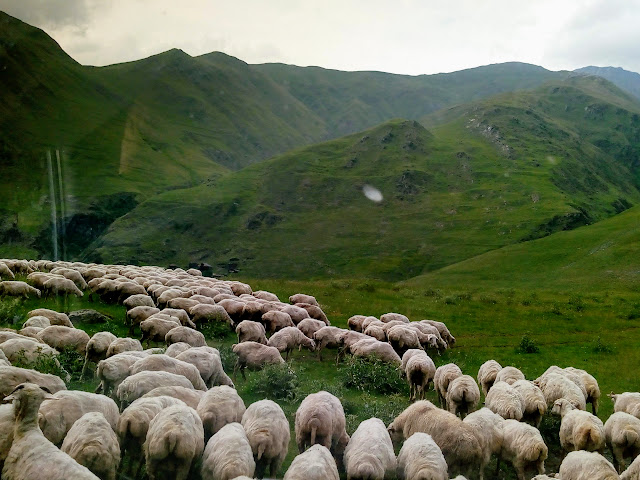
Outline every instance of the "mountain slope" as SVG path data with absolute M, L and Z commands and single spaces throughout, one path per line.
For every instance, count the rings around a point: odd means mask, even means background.
M 632 94 L 637 98 L 640 98 L 640 74 L 622 69 L 618 67 L 604 67 L 589 66 L 573 70 L 576 72 L 591 75 L 596 75 L 610 81 L 620 88 Z

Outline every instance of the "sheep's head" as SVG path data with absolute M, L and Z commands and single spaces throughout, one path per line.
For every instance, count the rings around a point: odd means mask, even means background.
M 36 384 L 26 382 L 19 385 L 8 396 L 4 398 L 3 403 L 13 402 L 17 418 L 24 418 L 29 415 L 33 415 L 37 416 L 39 408 L 42 402 L 49 399 L 57 400 L 46 387 L 42 387 Z
M 388 433 L 391 439 L 394 444 L 399 444 L 403 439 L 403 433 L 402 429 L 398 428 L 395 421 L 390 424 L 387 428 Z
M 564 398 L 560 398 L 554 402 L 554 404 L 552 408 L 551 413 L 562 416 L 567 412 L 576 408 L 571 402 Z

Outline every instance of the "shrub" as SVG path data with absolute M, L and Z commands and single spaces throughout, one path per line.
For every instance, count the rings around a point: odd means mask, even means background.
M 49 353 L 44 354 L 44 353 L 37 356 L 34 361 L 27 361 L 25 350 L 19 350 L 16 354 L 12 362 L 12 366 L 23 368 L 32 369 L 42 373 L 56 375 L 63 379 L 67 377 L 68 372 L 64 369 L 59 360 L 59 356 Z
M 12 325 L 17 324 L 21 319 L 21 315 L 18 313 L 22 305 L 21 299 L 14 298 L 12 299 L 4 299 L 0 301 L 0 323 Z
M 293 401 L 298 396 L 299 380 L 295 372 L 290 368 L 288 364 L 275 364 L 273 365 L 267 365 L 260 371 L 256 373 L 250 384 L 250 390 L 263 397 L 273 400 Z
M 206 338 L 213 338 L 220 339 L 226 337 L 232 333 L 231 329 L 228 324 L 220 321 L 210 321 L 200 325 L 200 330 Z
M 375 359 L 367 359 L 355 357 L 350 357 L 343 365 L 340 369 L 343 384 L 346 388 L 350 388 L 366 392 L 376 392 L 382 394 L 388 394 L 399 393 L 408 394 L 406 382 L 400 376 L 396 367 L 386 362 Z
M 220 354 L 221 360 L 222 365 L 225 372 L 229 374 L 234 370 L 236 363 L 237 358 L 236 354 L 232 352 L 232 347 L 228 345 L 221 345 L 217 347 Z
M 526 354 L 533 353 L 539 353 L 540 349 L 535 343 L 535 342 L 526 335 L 525 334 L 522 338 L 520 343 L 516 349 L 516 353 L 522 353 Z

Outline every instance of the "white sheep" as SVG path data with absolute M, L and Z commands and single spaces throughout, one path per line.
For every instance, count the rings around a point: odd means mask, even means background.
M 19 385 L 26 382 L 33 383 L 45 388 L 50 392 L 54 393 L 66 389 L 65 383 L 59 377 L 54 375 L 41 373 L 34 370 L 11 366 L 4 366 L 0 365 L 0 402 L 15 389 Z
M 354 315 L 349 318 L 347 322 L 347 324 L 350 330 L 353 330 L 362 333 L 363 329 L 362 328 L 362 324 L 366 317 L 365 315 L 361 315 L 357 314 L 359 315 Z
M 474 379 L 468 375 L 462 375 L 453 379 L 448 385 L 446 397 L 446 404 L 449 411 L 455 415 L 460 414 L 461 418 L 465 416 L 477 406 L 480 400 L 480 391 Z
M 429 385 L 433 380 L 436 370 L 433 360 L 422 350 L 417 350 L 421 355 L 414 354 L 409 356 L 404 367 L 405 375 L 410 387 L 410 400 L 414 400 L 419 397 L 420 400 L 424 399 L 424 393 L 429 390 Z M 408 350 L 403 357 L 403 363 L 407 354 L 413 350 Z
M 584 450 L 589 451 L 600 451 L 601 453 L 605 446 L 605 434 L 603 422 L 599 418 L 588 412 L 576 409 L 566 398 L 560 398 L 554 402 L 552 413 L 561 416 L 561 424 L 559 432 L 560 441 L 562 448 L 566 451 Z
M 85 332 L 83 330 L 59 325 L 53 325 L 43 329 L 38 335 L 38 338 L 45 343 L 58 350 L 63 350 L 72 349 L 84 357 L 86 350 L 86 346 L 90 339 L 89 335 Z
M 291 304 L 304 303 L 312 305 L 319 306 L 319 304 L 314 296 L 299 293 L 290 296 L 289 301 Z
M 640 456 L 637 456 L 629 466 L 620 476 L 620 480 L 636 480 L 640 479 Z
M 518 380 L 512 384 L 512 386 L 521 398 L 523 410 L 523 420 L 533 422 L 531 423 L 538 429 L 543 416 L 547 410 L 546 400 L 540 388 L 530 381 L 524 380 Z
M 206 342 L 204 334 L 192 328 L 185 326 L 179 326 L 169 330 L 165 336 L 165 341 L 168 345 L 179 342 L 187 343 L 193 347 L 197 347 L 206 346 Z
M 368 479 L 373 480 L 383 480 L 387 474 L 395 471 L 397 464 L 392 442 L 383 422 L 377 418 L 371 418 L 360 423 L 358 427 L 351 437 L 344 453 L 344 460 L 348 480 Z
M 626 392 L 619 394 L 615 394 L 612 392 L 607 396 L 613 401 L 614 407 L 614 412 L 626 412 L 640 419 L 640 393 L 636 392 Z
M 313 339 L 316 343 L 316 349 L 318 353 L 319 360 L 322 361 L 322 350 L 326 348 L 336 349 L 340 347 L 340 337 L 346 330 L 331 326 L 326 326 L 313 333 Z
M 162 387 L 157 387 L 146 393 L 141 398 L 152 398 L 162 396 L 168 396 L 180 400 L 190 407 L 196 409 L 205 392 L 201 390 L 193 390 L 193 389 L 180 386 L 160 386 Z
M 106 395 L 111 395 L 117 388 L 122 381 L 129 376 L 130 368 L 133 364 L 139 360 L 139 356 L 132 355 L 125 353 L 115 355 L 99 362 L 96 371 L 96 375 L 100 382 L 95 391 L 97 393 L 102 393 Z M 138 354 L 143 352 L 134 352 Z
M 439 321 L 429 320 L 421 320 L 421 323 L 426 323 L 432 325 L 437 328 L 441 336 L 446 343 L 451 347 L 456 343 L 456 339 L 450 332 L 448 328 L 445 323 Z
M 37 339 L 11 338 L 0 344 L 0 351 L 2 351 L 8 361 L 12 363 L 17 363 L 18 361 L 23 364 L 29 366 L 34 366 L 40 360 L 46 357 L 57 357 L 60 353 L 49 345 L 39 342 Z M 60 367 L 58 360 L 54 358 L 56 365 Z
M 396 313 L 386 313 L 380 316 L 380 321 L 384 323 L 387 323 L 393 321 L 400 321 L 404 323 L 410 323 L 410 321 L 408 317 L 402 314 Z
M 202 479 L 223 480 L 230 480 L 244 475 L 253 477 L 256 466 L 250 445 L 244 430 L 239 423 L 235 422 L 226 425 L 210 438 L 207 443 L 202 457 L 201 474 Z
M 51 295 L 61 295 L 65 296 L 70 295 L 74 295 L 77 297 L 82 297 L 83 293 L 76 285 L 73 281 L 65 278 L 53 277 L 44 282 L 42 289 L 45 297 L 49 297 Z
M 566 367 L 564 370 L 569 373 L 576 375 L 581 379 L 587 393 L 586 402 L 592 404 L 592 413 L 597 416 L 599 401 L 601 394 L 599 386 L 597 381 L 594 377 L 584 370 L 571 367 Z
M 495 382 L 485 398 L 485 406 L 495 413 L 506 419 L 513 419 L 520 421 L 524 414 L 522 399 L 516 390 L 510 385 L 505 382 Z
M 375 325 L 371 324 L 365 329 L 364 334 L 372 337 L 380 341 L 385 342 L 387 341 L 387 336 L 384 330 L 379 325 Z
M 162 371 L 184 376 L 190 381 L 195 389 L 206 391 L 207 387 L 202 378 L 199 371 L 194 365 L 175 358 L 170 357 L 164 354 L 155 354 L 140 359 L 130 367 L 130 375 L 134 375 L 143 371 Z
M 186 480 L 193 462 L 199 459 L 204 449 L 204 432 L 201 420 L 195 410 L 187 406 L 181 405 L 173 405 L 162 410 L 151 420 L 143 448 L 145 455 L 146 470 L 150 480 L 162 479 L 169 477 L 178 480 Z
M 13 403 L 8 403 L 6 404 L 0 404 L 0 472 L 11 447 L 13 440 L 13 434 L 15 423 L 15 415 Z
M 503 445 L 501 453 L 501 459 L 511 462 L 517 474 L 519 480 L 525 480 L 525 472 L 531 466 L 535 467 L 538 474 L 545 474 L 544 462 L 548 455 L 548 449 L 542 438 L 540 432 L 533 426 L 511 419 L 506 419 L 503 424 Z
M 3 262 L 0 262 L 0 279 L 5 278 L 9 278 L 7 279 L 14 280 L 15 276 L 11 269 Z
M 304 308 L 293 305 L 284 305 L 279 308 L 280 312 L 286 313 L 290 316 L 293 323 L 297 325 L 301 321 L 306 318 L 311 318 L 310 314 Z
M 270 477 L 275 478 L 288 452 L 290 437 L 290 428 L 289 423 L 281 407 L 273 401 L 265 399 L 251 404 L 243 414 L 241 422 L 252 450 L 256 466 L 256 474 L 260 479 L 268 469 Z
M 51 322 L 47 317 L 43 316 L 34 316 L 29 318 L 24 323 L 21 328 L 34 327 L 45 328 L 51 326 Z
M 612 464 L 597 452 L 575 451 L 569 453 L 564 459 L 559 470 L 559 477 L 563 480 L 617 480 L 620 478 L 616 472 Z
M 109 346 L 106 357 L 108 358 L 114 355 L 126 352 L 137 351 L 142 352 L 143 348 L 139 340 L 128 337 L 122 338 L 116 338 Z
M 614 412 L 607 420 L 604 425 L 606 443 L 609 447 L 611 451 L 613 459 L 613 463 L 619 473 L 623 471 L 626 465 L 625 456 L 631 456 L 632 458 L 640 454 L 640 419 L 626 412 Z
M 483 454 L 483 460 L 480 468 L 483 472 L 490 460 L 492 455 L 499 456 L 502 450 L 504 433 L 503 431 L 504 419 L 485 407 L 471 413 L 464 418 L 463 422 L 471 426 L 479 440 Z
M 176 342 L 169 345 L 165 351 L 165 354 L 171 357 L 176 358 L 178 355 L 191 348 L 192 346 L 184 342 Z
M 238 357 L 234 370 L 234 378 L 238 368 L 245 379 L 245 368 L 256 369 L 260 369 L 267 364 L 286 364 L 277 348 L 255 342 L 244 342 L 233 345 L 232 350 Z
M 291 351 L 295 348 L 301 349 L 303 345 L 311 351 L 315 351 L 315 342 L 306 336 L 296 327 L 285 327 L 271 336 L 267 344 L 268 346 L 277 348 L 280 353 L 286 352 L 285 360 L 287 360 Z
M 401 363 L 401 359 L 400 357 L 389 343 L 379 341 L 370 337 L 366 339 L 360 340 L 354 343 L 349 347 L 349 351 L 356 357 L 370 358 L 374 358 L 393 365 L 400 367 Z
M 92 336 L 86 346 L 85 359 L 81 375 L 81 380 L 83 379 L 88 369 L 90 361 L 97 364 L 101 360 L 105 359 L 110 345 L 117 337 L 110 332 L 98 332 Z
M 146 342 L 148 348 L 151 341 L 164 343 L 167 333 L 173 328 L 181 326 L 179 319 L 177 317 L 165 316 L 161 316 L 161 314 L 155 314 L 140 323 L 140 328 L 142 333 L 141 342 L 146 340 Z
M 305 319 L 298 323 L 297 328 L 302 331 L 304 335 L 313 340 L 313 334 L 317 331 L 326 326 L 326 324 L 320 320 L 312 319 L 314 318 L 308 318 L 310 319 Z
M 122 408 L 126 408 L 127 405 L 155 388 L 162 386 L 181 386 L 193 389 L 193 385 L 185 376 L 162 371 L 142 371 L 133 375 L 126 377 L 118 386 L 116 390 L 116 396 Z
M 175 358 L 190 363 L 196 367 L 208 388 L 218 385 L 223 385 L 234 386 L 233 382 L 224 371 L 218 350 L 207 346 L 201 347 L 194 347 L 177 355 Z
M 497 374 L 494 383 L 501 381 L 505 382 L 510 385 L 519 380 L 525 380 L 525 375 L 517 368 L 512 366 L 508 366 L 502 368 Z
M 425 433 L 417 432 L 405 441 L 398 455 L 398 460 L 397 475 L 399 479 L 406 480 L 448 480 L 448 467 L 441 450 L 431 436 Z
M 329 450 L 324 445 L 315 444 L 303 453 L 296 456 L 284 476 L 284 480 L 339 480 L 339 475 L 336 463 Z
M 150 296 L 146 294 L 135 294 L 130 296 L 123 301 L 123 305 L 129 310 L 139 306 L 155 307 L 155 304 Z
M 498 373 L 502 368 L 502 367 L 497 361 L 493 360 L 489 360 L 484 362 L 479 369 L 477 377 L 478 383 L 481 387 L 483 395 L 486 396 L 488 392 L 492 386 L 495 382 L 496 377 Z
M 102 480 L 115 480 L 117 470 L 120 464 L 121 457 L 118 439 L 110 424 L 100 412 L 91 412 L 85 414 L 75 422 L 67 434 L 61 446 L 61 451 L 67 454 L 79 463 L 87 468 Z
M 551 408 L 555 401 L 561 398 L 566 398 L 577 408 L 581 410 L 586 410 L 586 395 L 580 387 L 565 375 L 558 373 L 549 373 L 533 382 L 543 391 L 548 408 Z
M 434 375 L 434 388 L 437 392 L 439 401 L 441 406 L 446 409 L 446 399 L 448 387 L 452 380 L 462 375 L 462 372 L 458 366 L 452 363 L 449 363 L 438 367 Z
M 52 396 L 59 401 L 46 402 L 41 406 L 39 414 L 39 425 L 44 435 L 48 440 L 57 445 L 61 444 L 69 430 L 76 421 L 85 414 L 91 412 L 100 412 L 108 422 L 111 427 L 115 432 L 119 416 L 119 411 L 115 402 L 110 398 L 104 395 L 74 390 L 61 390 Z
M 37 341 L 39 341 L 37 337 L 38 333 L 42 331 L 43 329 L 44 328 L 36 327 L 22 327 L 18 332 L 20 335 L 29 337 L 34 339 Z
M 160 313 L 160 309 L 159 309 L 154 306 L 142 305 L 131 308 L 126 312 L 126 319 L 129 325 L 129 335 L 133 334 L 136 326 L 139 326 L 140 323 L 148 318 L 153 315 Z
M 1 475 L 3 480 L 31 480 L 35 479 L 44 480 L 99 480 L 96 476 L 46 439 L 38 427 L 38 413 L 41 403 L 46 399 L 51 398 L 50 394 L 37 385 L 28 383 L 23 383 L 18 386 L 4 401 L 12 401 L 15 411 L 15 423 L 13 441 L 4 463 Z
M 263 314 L 261 318 L 261 323 L 265 324 L 265 328 L 268 333 L 272 334 L 286 327 L 294 327 L 296 326 L 291 317 L 288 313 L 276 310 L 272 310 Z
M 236 327 L 235 331 L 238 338 L 238 344 L 247 341 L 251 341 L 267 345 L 266 333 L 264 325 L 258 322 L 247 320 L 242 320 Z
M 31 286 L 24 282 L 20 281 L 0 281 L 0 298 L 4 296 L 8 296 L 21 297 L 27 299 L 31 296 L 41 297 L 41 291 Z
M 207 438 L 213 435 L 225 425 L 229 423 L 240 422 L 246 410 L 244 402 L 235 389 L 225 385 L 221 385 L 212 388 L 203 395 L 196 409 L 196 410 L 202 421 Z
M 387 337 L 389 342 L 397 353 L 404 353 L 407 349 L 422 348 L 423 344 L 424 343 L 428 342 L 429 337 L 418 330 L 405 325 L 397 325 L 387 330 Z
M 40 308 L 33 310 L 29 311 L 27 315 L 30 318 L 36 316 L 42 316 L 47 317 L 50 321 L 50 325 L 61 325 L 69 327 L 74 327 L 68 316 L 64 313 L 59 312 L 52 310 L 44 308 Z

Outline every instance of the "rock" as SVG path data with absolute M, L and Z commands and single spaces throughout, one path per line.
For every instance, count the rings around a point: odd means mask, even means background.
M 83 309 L 68 313 L 68 317 L 75 326 L 78 323 L 86 323 L 90 324 L 105 323 L 111 319 L 109 317 L 101 313 L 91 309 Z

